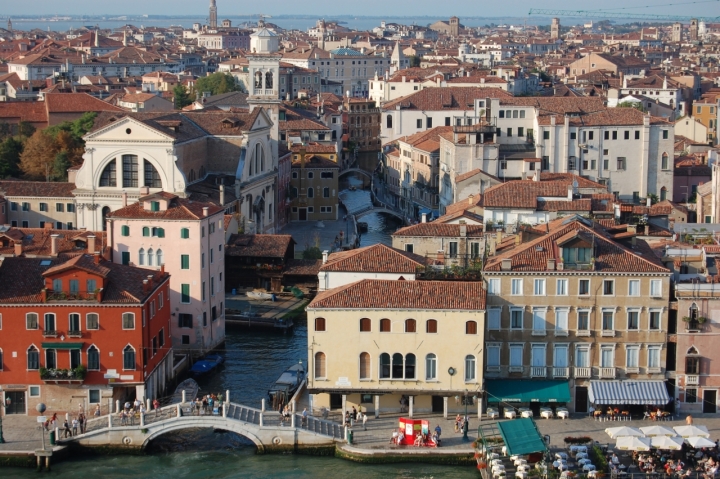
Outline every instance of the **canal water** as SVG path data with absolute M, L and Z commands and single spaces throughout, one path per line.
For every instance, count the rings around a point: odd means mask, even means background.
M 373 213 L 361 217 L 358 221 L 367 223 L 368 227 L 368 231 L 361 234 L 361 247 L 368 246 L 379 243 L 391 245 L 392 243 L 391 235 L 401 226 L 401 222 L 395 217 L 383 214 Z M 354 176 L 345 176 L 341 179 L 340 186 L 347 207 L 352 210 L 358 207 L 371 204 L 371 194 L 369 188 L 369 180 L 365 177 L 360 175 Z M 355 187 L 354 191 L 349 188 Z

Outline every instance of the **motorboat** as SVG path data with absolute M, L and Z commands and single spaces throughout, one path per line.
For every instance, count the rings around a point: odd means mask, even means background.
M 189 371 L 191 375 L 197 376 L 206 374 L 214 370 L 220 366 L 224 361 L 223 357 L 217 354 L 209 354 L 202 359 L 195 362 Z
M 251 299 L 258 300 L 268 300 L 272 299 L 272 294 L 258 291 L 248 291 L 247 293 L 246 291 L 246 296 Z
M 182 402 L 182 393 L 184 390 L 185 394 L 186 401 L 193 401 L 197 396 L 199 389 L 199 385 L 194 379 L 190 378 L 183 381 L 177 386 L 173 395 L 171 399 L 171 404 L 178 404 Z
M 268 391 L 269 396 L 274 410 L 283 404 L 287 404 L 305 379 L 305 370 L 302 361 L 293 365 L 283 372 Z

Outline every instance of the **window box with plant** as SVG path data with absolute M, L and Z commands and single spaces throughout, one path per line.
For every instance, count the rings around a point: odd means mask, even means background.
M 686 326 L 686 330 L 700 330 L 702 326 L 707 320 L 707 318 L 700 316 L 694 318 L 691 316 L 684 316 L 682 319 Z
M 39 368 L 39 374 L 41 379 L 46 382 L 80 382 L 84 381 L 87 371 L 86 366 L 81 365 L 73 369 Z

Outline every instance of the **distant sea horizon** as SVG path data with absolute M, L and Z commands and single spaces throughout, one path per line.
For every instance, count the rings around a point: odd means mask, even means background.
M 36 15 L 9 16 L 13 23 L 13 29 L 27 31 L 38 29 L 45 31 L 65 32 L 83 27 L 91 27 L 97 25 L 102 29 L 117 29 L 129 24 L 139 27 L 161 27 L 180 26 L 190 29 L 194 23 L 207 24 L 207 17 L 199 16 L 122 15 L 97 15 L 93 16 L 53 15 L 40 16 Z M 367 31 L 379 26 L 382 22 L 426 26 L 444 18 L 437 16 L 363 16 L 340 15 L 324 17 L 326 21 L 340 21 L 342 26 L 359 31 Z M 493 24 L 498 25 L 550 25 L 550 17 L 539 16 L 517 17 L 460 17 L 461 23 L 467 27 L 476 27 Z M 286 30 L 298 30 L 305 31 L 314 26 L 322 16 L 306 15 L 278 15 L 267 19 L 266 22 L 273 23 Z M 230 19 L 234 28 L 247 22 L 254 23 L 258 21 L 258 15 L 224 16 L 220 11 L 218 21 Z M 565 20 L 567 24 L 576 24 L 588 21 L 581 18 Z M 0 27 L 6 27 L 8 16 L 2 15 L 0 19 Z

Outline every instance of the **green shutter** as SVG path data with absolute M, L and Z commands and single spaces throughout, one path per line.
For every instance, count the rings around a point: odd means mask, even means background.
M 159 211 L 159 202 L 157 201 L 152 201 L 151 204 L 151 211 L 155 212 Z
M 150 231 L 149 227 L 143 227 L 142 232 L 143 236 L 145 237 L 149 237 L 150 235 Z
M 189 255 L 181 255 L 181 269 L 189 269 Z
M 189 230 L 188 228 L 185 228 L 181 229 L 181 238 L 184 239 L 188 239 L 189 237 Z
M 122 264 L 125 265 L 129 265 L 130 261 L 130 253 L 128 252 L 122 252 Z
M 164 232 L 164 228 L 158 228 L 157 231 L 157 236 L 160 238 L 164 238 L 165 236 Z
M 122 236 L 129 236 L 129 226 L 125 225 L 121 227 L 121 232 Z
M 182 284 L 181 287 L 181 302 L 184 303 L 189 303 L 190 301 L 190 285 L 188 284 Z

